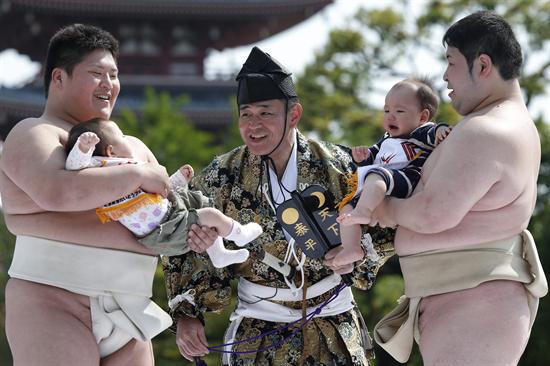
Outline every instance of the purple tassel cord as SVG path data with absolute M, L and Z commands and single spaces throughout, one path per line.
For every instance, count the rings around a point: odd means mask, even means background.
M 333 295 L 311 313 L 302 318 L 287 324 L 288 325 L 283 326 L 262 334 L 239 341 L 208 347 L 211 352 L 238 354 L 246 354 L 263 352 L 272 348 L 278 347 L 293 337 L 305 327 L 305 325 L 313 319 L 315 315 L 320 313 L 324 307 L 337 298 L 342 289 L 348 285 L 342 282 Z M 222 348 L 228 346 L 232 346 L 244 343 L 248 343 L 275 333 L 281 332 L 298 323 L 301 322 L 300 327 L 291 333 L 291 334 L 280 341 L 262 348 L 256 350 L 242 351 L 227 351 Z M 207 364 L 199 357 L 194 357 L 195 365 L 200 366 L 206 366 Z
M 194 357 L 194 361 L 196 366 L 207 366 L 206 362 L 199 357 Z

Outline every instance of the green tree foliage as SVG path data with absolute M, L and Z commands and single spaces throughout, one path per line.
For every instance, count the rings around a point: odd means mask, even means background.
M 422 40 L 428 38 L 434 28 L 444 28 L 462 16 L 477 10 L 490 10 L 495 11 L 507 19 L 512 25 L 517 34 L 523 49 L 524 65 L 521 81 L 527 106 L 531 104 L 533 98 L 544 93 L 550 82 L 550 74 L 548 70 L 550 66 L 550 60 L 547 49 L 550 38 L 550 2 L 539 0 L 516 0 L 505 2 L 494 0 L 473 1 L 469 0 L 429 0 L 425 12 L 416 21 L 418 28 L 418 38 Z
M 122 110 L 117 122 L 124 133 L 138 137 L 148 146 L 161 164 L 165 166 L 170 174 L 186 163 L 191 164 L 198 171 L 211 161 L 212 157 L 221 151 L 222 146 L 214 144 L 214 134 L 196 129 L 181 111 L 181 107 L 187 102 L 187 96 L 181 96 L 173 99 L 168 92 L 157 92 L 151 88 L 145 88 L 145 101 L 139 115 L 128 109 Z

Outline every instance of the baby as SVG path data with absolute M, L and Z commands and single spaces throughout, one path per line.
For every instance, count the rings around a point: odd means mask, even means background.
M 138 237 L 145 236 L 163 225 L 171 210 L 180 210 L 179 214 L 187 215 L 187 229 L 194 223 L 215 228 L 220 235 L 207 252 L 214 266 L 220 268 L 231 264 L 244 262 L 250 256 L 247 249 L 229 250 L 224 247 L 222 237 L 234 241 L 240 248 L 257 237 L 264 231 L 257 223 L 240 224 L 213 207 L 202 207 L 211 204 L 210 200 L 197 191 L 188 191 L 187 184 L 194 174 L 192 167 L 186 164 L 170 177 L 172 188 L 168 199 L 156 194 L 152 194 L 139 190 L 95 210 L 102 222 L 118 221 Z M 66 170 L 79 170 L 90 167 L 100 167 L 143 163 L 135 160 L 130 141 L 125 137 L 116 123 L 108 120 L 93 119 L 74 126 L 69 133 L 67 148 L 69 152 L 66 162 Z M 182 254 L 187 251 L 187 247 L 182 250 L 163 246 L 153 247 L 160 254 L 171 255 Z M 187 237 L 178 237 L 176 242 L 186 244 Z
M 428 122 L 436 115 L 439 99 L 430 86 L 424 81 L 412 78 L 398 82 L 392 87 L 385 98 L 383 126 L 386 132 L 382 139 L 372 147 L 361 146 L 352 149 L 353 160 L 359 166 L 357 170 L 357 189 L 350 201 L 344 199 L 340 205 L 341 212 L 337 220 L 340 224 L 342 244 L 342 249 L 333 260 L 336 265 L 342 265 L 352 263 L 363 258 L 364 253 L 360 245 L 361 229 L 360 225 L 370 224 L 372 212 L 383 200 L 386 195 L 401 198 L 410 197 L 419 180 L 421 167 L 433 149 L 450 133 L 451 129 L 448 125 Z

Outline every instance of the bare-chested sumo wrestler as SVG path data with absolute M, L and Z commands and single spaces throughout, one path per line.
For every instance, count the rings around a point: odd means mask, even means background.
M 169 182 L 166 170 L 158 164 L 150 150 L 138 139 L 126 136 L 136 153 L 136 158 L 148 162 L 139 167 L 132 165 L 109 168 L 98 168 L 75 172 L 65 170 L 65 144 L 72 126 L 92 118 L 109 118 L 120 90 L 117 64 L 118 42 L 108 33 L 96 27 L 77 24 L 60 29 L 51 39 L 44 71 L 46 104 L 41 117 L 22 120 L 12 129 L 5 142 L 2 154 L 0 180 L 3 208 L 8 229 L 17 236 L 15 251 L 9 272 L 10 276 L 6 289 L 6 333 L 16 366 L 49 366 L 68 365 L 91 366 L 113 366 L 117 365 L 152 366 L 154 361 L 150 339 L 171 324 L 169 316 L 150 300 L 157 257 L 136 240 L 130 231 L 117 223 L 101 224 L 92 209 L 139 189 L 166 196 Z
M 406 298 L 375 327 L 375 339 L 401 363 L 408 359 L 414 338 L 418 342 L 425 366 L 469 365 L 498 366 L 516 365 L 526 346 L 536 313 L 539 298 L 547 294 L 547 284 L 532 237 L 526 229 L 535 206 L 541 150 L 538 133 L 523 101 L 518 79 L 522 60 L 521 50 L 510 26 L 503 18 L 493 13 L 484 11 L 472 14 L 453 24 L 443 37 L 448 65 L 444 75 L 453 107 L 464 117 L 424 164 L 421 181 L 409 199 L 387 199 L 374 214 L 376 221 L 385 226 L 398 226 L 395 245 L 403 272 Z

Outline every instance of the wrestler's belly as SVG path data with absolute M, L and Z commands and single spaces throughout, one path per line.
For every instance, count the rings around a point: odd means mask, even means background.
M 441 249 L 450 249 L 472 245 L 480 244 L 486 242 L 507 238 L 517 234 L 526 228 L 529 222 L 530 216 L 525 214 L 525 210 L 519 210 L 518 207 L 508 207 L 496 210 L 472 212 L 468 213 L 458 225 L 453 228 L 437 233 L 417 233 L 403 227 L 398 227 L 396 232 L 395 243 L 396 253 L 401 256 Z

